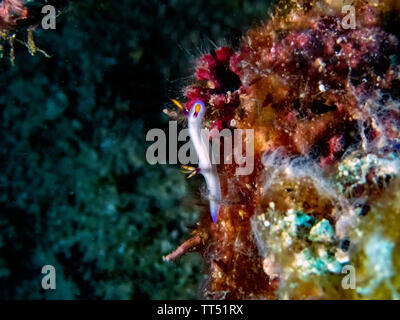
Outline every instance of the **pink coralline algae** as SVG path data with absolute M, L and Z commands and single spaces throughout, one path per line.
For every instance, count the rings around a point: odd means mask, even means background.
M 343 2 L 334 0 L 318 1 L 279 1 L 271 20 L 249 31 L 243 38 L 239 49 L 221 47 L 199 58 L 196 66 L 195 79 L 185 90 L 186 106 L 189 110 L 195 101 L 202 100 L 207 108 L 203 127 L 211 129 L 254 129 L 254 171 L 248 176 L 235 176 L 236 164 L 218 164 L 222 193 L 221 208 L 217 224 L 212 223 L 207 209 L 192 233 L 195 241 L 189 241 L 175 256 L 180 256 L 187 251 L 197 251 L 202 255 L 209 277 L 203 292 L 205 297 L 220 299 L 260 298 L 273 299 L 330 299 L 398 298 L 400 278 L 400 196 L 399 163 L 400 139 L 400 99 L 399 40 L 386 29 L 388 13 L 398 14 L 396 1 L 352 1 L 356 19 L 355 28 L 345 28 L 342 23 L 346 13 L 342 12 Z M 357 274 L 355 287 L 344 284 L 342 269 L 350 265 Z
M 16 25 L 16 22 L 21 19 L 26 19 L 28 12 L 24 5 L 25 1 L 23 0 L 2 0 L 0 6 L 0 27 L 6 29 Z
M 42 16 L 34 12 L 28 11 L 24 0 L 4 0 L 0 2 L 0 55 L 1 57 L 5 56 L 4 52 L 7 47 L 9 50 L 8 56 L 13 66 L 15 63 L 15 53 L 14 46 L 15 42 L 18 42 L 26 47 L 30 54 L 34 55 L 39 52 L 46 57 L 50 57 L 47 53 L 36 46 L 34 39 L 34 32 L 39 24 L 41 23 Z M 19 39 L 23 33 L 26 40 Z M 61 6 L 63 1 L 59 1 Z
M 231 48 L 225 47 L 221 47 L 211 54 L 206 54 L 199 59 L 196 69 L 196 77 L 198 83 L 186 88 L 185 93 L 187 100 L 186 106 L 189 110 L 195 101 L 201 100 L 213 107 L 218 116 L 211 125 L 211 128 L 221 129 L 228 126 L 229 122 L 233 119 L 234 113 L 240 102 L 239 99 L 240 94 L 243 89 L 235 66 L 235 56 Z

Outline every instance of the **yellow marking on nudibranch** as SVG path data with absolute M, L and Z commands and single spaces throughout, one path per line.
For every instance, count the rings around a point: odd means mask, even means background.
M 199 113 L 201 109 L 201 106 L 198 102 L 195 107 L 195 112 L 198 113 Z
M 196 175 L 197 173 L 198 172 L 194 171 L 186 178 L 189 179 Z
M 198 168 L 190 166 L 182 165 L 181 168 L 182 168 L 181 172 L 185 174 L 189 174 L 190 175 L 186 178 L 189 179 L 198 173 Z
M 183 111 L 187 110 L 182 106 L 182 104 L 180 102 L 175 99 L 171 99 L 171 100 L 177 107 Z
M 182 165 L 181 168 L 185 170 L 192 171 L 197 168 L 194 167 L 185 165 Z

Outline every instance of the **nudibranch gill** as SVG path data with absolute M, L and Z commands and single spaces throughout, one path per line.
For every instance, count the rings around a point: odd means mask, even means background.
M 190 173 L 189 177 L 190 177 L 196 174 L 202 174 L 205 179 L 209 195 L 209 203 L 211 216 L 214 224 L 217 222 L 221 199 L 221 190 L 219 178 L 215 162 L 213 162 L 213 156 L 208 139 L 208 135 L 202 134 L 202 124 L 206 108 L 204 102 L 200 100 L 195 102 L 189 111 L 181 105 L 178 101 L 173 99 L 172 102 L 180 108 L 184 113 L 187 116 L 188 122 L 189 135 L 199 161 L 198 164 L 198 168 L 194 168 L 189 166 L 183 166 L 186 173 Z

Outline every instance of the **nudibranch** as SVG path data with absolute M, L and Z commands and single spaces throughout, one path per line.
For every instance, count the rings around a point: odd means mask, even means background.
M 202 174 L 205 179 L 209 195 L 209 203 L 211 216 L 214 224 L 217 222 L 221 199 L 221 191 L 220 182 L 216 166 L 210 146 L 208 136 L 202 133 L 202 125 L 204 116 L 206 109 L 204 102 L 200 100 L 195 102 L 189 111 L 181 105 L 178 101 L 173 99 L 172 102 L 182 110 L 188 120 L 189 135 L 199 161 L 197 168 L 189 166 L 182 166 L 186 173 L 189 173 L 189 178 L 197 174 Z

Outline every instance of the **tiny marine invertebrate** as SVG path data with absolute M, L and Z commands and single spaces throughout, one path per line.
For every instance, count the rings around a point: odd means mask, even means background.
M 28 12 L 24 5 L 24 0 L 3 0 L 0 4 L 0 40 L 7 41 L 9 45 L 10 49 L 10 58 L 12 63 L 14 63 L 14 47 L 15 35 L 13 31 L 18 21 L 22 20 L 27 18 Z M 0 49 L 1 57 L 3 57 L 4 48 L 1 44 Z
M 210 152 L 208 137 L 206 137 L 201 134 L 202 124 L 206 108 L 203 102 L 199 100 L 194 102 L 189 112 L 177 101 L 173 99 L 173 101 L 184 113 L 188 118 L 188 124 L 190 137 L 199 160 L 199 164 L 198 168 L 194 168 L 186 166 L 182 166 L 190 173 L 189 178 L 195 174 L 202 174 L 205 178 L 209 194 L 210 212 L 214 223 L 216 223 L 220 206 L 221 196 L 219 177 L 216 168 L 216 166 L 212 160 L 212 151 Z
M 50 57 L 45 51 L 37 47 L 34 40 L 34 32 L 43 17 L 41 13 L 42 5 L 28 8 L 26 5 L 24 0 L 2 0 L 0 3 L 0 56 L 3 57 L 5 49 L 4 41 L 9 48 L 9 57 L 13 65 L 15 61 L 15 57 L 14 46 L 16 41 L 26 47 L 31 55 L 35 55 L 37 53 L 42 53 L 46 58 Z M 57 5 L 58 9 L 62 7 L 68 2 L 64 0 L 53 0 L 49 1 L 46 1 L 46 4 Z M 27 34 L 27 41 L 20 40 L 17 35 L 18 33 Z
M 28 15 L 28 10 L 25 8 L 24 3 L 26 1 L 20 0 L 3 0 L 0 5 L 0 23 L 3 29 L 7 28 L 11 26 L 16 26 L 17 20 L 22 19 L 26 19 Z
M 0 6 L 0 24 L 2 29 L 6 29 L 16 25 L 17 21 L 21 19 L 26 19 L 28 12 L 24 5 L 25 0 L 2 0 Z
M 194 80 L 185 90 L 188 110 L 200 99 L 207 107 L 202 124 L 206 129 L 254 129 L 254 171 L 248 176 L 235 176 L 235 164 L 219 164 L 217 168 L 223 200 L 216 225 L 203 216 L 193 230 L 193 238 L 169 257 L 171 261 L 188 251 L 197 251 L 202 255 L 209 278 L 202 291 L 205 297 L 217 299 L 259 298 L 274 299 L 333 298 L 337 299 L 398 298 L 400 274 L 400 224 L 400 167 L 399 163 L 400 127 L 400 93 L 399 42 L 388 19 L 399 14 L 397 5 L 392 1 L 353 0 L 357 20 L 355 29 L 344 29 L 341 24 L 343 17 L 341 0 L 302 1 L 288 0 L 279 2 L 271 19 L 264 24 L 248 31 L 238 49 L 223 47 L 199 58 Z M 343 267 L 348 264 L 353 265 L 357 273 L 357 288 L 347 291 L 341 284 Z

